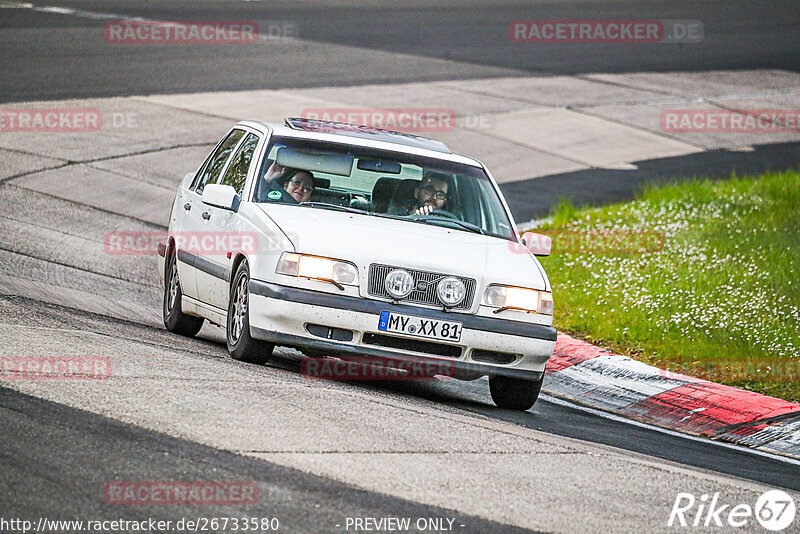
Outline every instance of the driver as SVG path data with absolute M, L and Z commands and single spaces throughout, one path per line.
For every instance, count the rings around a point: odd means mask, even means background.
M 405 215 L 427 215 L 436 210 L 442 210 L 448 198 L 448 182 L 443 177 L 432 174 L 424 174 L 419 186 L 414 189 L 413 198 L 406 204 L 391 210 L 392 214 Z

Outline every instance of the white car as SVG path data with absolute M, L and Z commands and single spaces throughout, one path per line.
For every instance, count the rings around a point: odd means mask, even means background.
M 513 219 L 494 179 L 482 162 L 451 152 L 443 143 L 418 136 L 345 124 L 290 118 L 283 125 L 248 121 L 235 124 L 195 173 L 186 175 L 179 186 L 170 217 L 168 239 L 159 245 L 159 270 L 164 286 L 163 322 L 170 332 L 194 336 L 206 320 L 226 328 L 228 350 L 233 358 L 251 363 L 266 363 L 276 345 L 293 347 L 308 355 L 350 359 L 368 356 L 394 366 L 404 362 L 447 365 L 455 378 L 472 380 L 488 374 L 492 398 L 499 407 L 526 410 L 535 403 L 557 336 L 552 324 L 553 303 L 550 282 L 535 255 L 549 254 L 549 237 L 528 233 L 519 238 Z

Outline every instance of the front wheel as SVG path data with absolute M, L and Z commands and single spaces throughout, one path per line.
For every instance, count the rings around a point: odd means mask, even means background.
M 535 404 L 540 392 L 544 377 L 544 373 L 538 381 L 532 381 L 503 376 L 495 376 L 490 378 L 489 383 L 491 396 L 496 405 L 501 408 L 520 410 L 524 411 L 529 409 Z
M 194 336 L 201 330 L 204 320 L 202 317 L 191 316 L 183 313 L 181 308 L 182 294 L 178 273 L 175 254 L 172 253 L 167 256 L 167 262 L 162 311 L 164 325 L 169 332 L 190 337 Z
M 248 363 L 264 364 L 271 358 L 275 344 L 254 339 L 250 336 L 249 317 L 249 269 L 246 261 L 242 261 L 237 269 L 231 289 L 228 308 L 226 333 L 228 350 L 232 358 Z

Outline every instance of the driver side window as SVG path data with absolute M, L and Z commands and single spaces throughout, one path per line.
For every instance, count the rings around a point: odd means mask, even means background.
M 201 195 L 206 184 L 217 182 L 222 171 L 233 150 L 245 132 L 243 130 L 235 129 L 229 134 L 215 152 L 205 167 L 201 172 L 199 178 L 193 186 L 196 193 Z

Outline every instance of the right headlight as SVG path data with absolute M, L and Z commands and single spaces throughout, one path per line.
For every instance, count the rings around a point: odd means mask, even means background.
M 349 262 L 335 259 L 303 254 L 284 252 L 275 271 L 279 274 L 308 278 L 331 282 L 343 289 L 340 285 L 358 285 L 358 272 L 356 266 Z
M 506 310 L 516 310 L 549 315 L 553 315 L 553 301 L 551 292 L 543 291 L 511 286 L 495 285 L 491 285 L 486 289 L 483 299 L 483 305 L 498 308 L 495 313 Z

